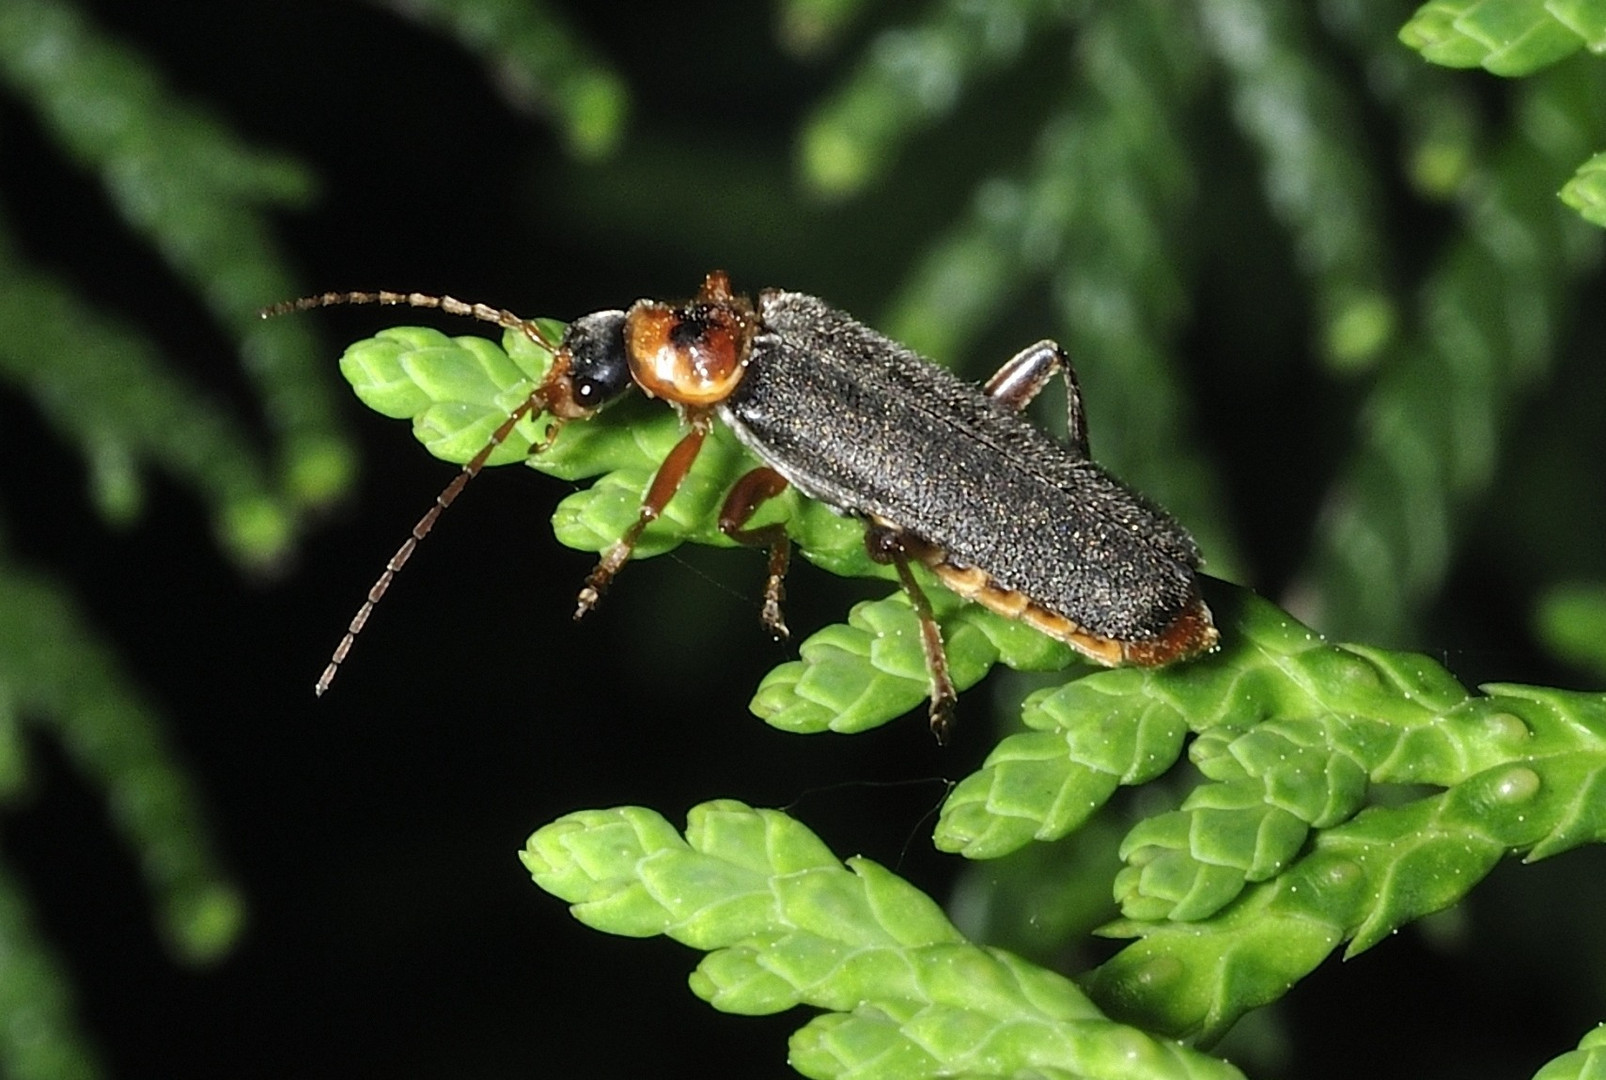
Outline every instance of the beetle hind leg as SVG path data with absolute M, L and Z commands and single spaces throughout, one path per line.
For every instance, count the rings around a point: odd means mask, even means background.
M 1089 456 L 1086 418 L 1078 381 L 1068 354 L 1054 341 L 1045 339 L 1022 350 L 1002 366 L 984 385 L 984 392 L 993 399 L 1016 411 L 1023 410 L 1047 384 L 1057 371 L 1063 375 L 1067 389 L 1067 438 L 1072 449 L 1085 459 Z
M 945 744 L 954 721 L 957 693 L 952 680 L 941 632 L 928 597 L 913 575 L 911 561 L 921 559 L 923 545 L 902 530 L 892 526 L 873 522 L 867 527 L 865 541 L 868 554 L 877 562 L 893 565 L 917 615 L 930 688 L 929 717 L 931 729 L 939 744 Z
M 761 466 L 743 475 L 729 491 L 720 511 L 718 524 L 722 533 L 739 544 L 767 548 L 769 553 L 768 573 L 761 616 L 762 623 L 777 639 L 786 640 L 791 634 L 783 618 L 784 580 L 789 564 L 791 545 L 783 524 L 777 523 L 750 529 L 745 526 L 763 503 L 780 494 L 788 487 L 788 481 L 775 470 Z

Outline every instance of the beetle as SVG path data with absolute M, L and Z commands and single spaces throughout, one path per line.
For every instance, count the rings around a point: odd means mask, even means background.
M 863 520 L 869 557 L 893 567 L 917 614 L 930 686 L 930 724 L 940 742 L 949 733 L 956 697 L 932 605 L 910 567 L 921 564 L 953 592 L 1052 636 L 1101 665 L 1159 666 L 1210 650 L 1219 638 L 1194 574 L 1202 558 L 1194 540 L 1170 515 L 1091 461 L 1081 390 L 1066 351 L 1049 339 L 1024 348 L 981 386 L 973 385 L 809 294 L 771 289 L 752 299 L 733 293 L 727 274 L 715 270 L 692 299 L 679 305 L 648 299 L 577 318 L 558 343 L 547 342 L 536 325 L 503 309 L 413 293 L 328 293 L 266 308 L 263 315 L 355 302 L 434 307 L 520 331 L 555 352 L 550 370 L 438 497 L 372 587 L 315 688 L 324 692 L 379 598 L 440 515 L 524 416 L 548 415 L 547 446 L 566 423 L 587 419 L 634 387 L 677 408 L 686 432 L 658 467 L 631 526 L 602 555 L 579 594 L 575 617 L 585 616 L 629 559 L 643 531 L 669 504 L 717 419 L 763 463 L 735 482 L 718 514 L 721 532 L 740 543 L 769 549 L 762 621 L 778 638 L 788 635 L 780 607 L 791 545 L 781 524 L 748 527 L 758 507 L 790 486 L 839 513 Z M 1031 423 L 1022 411 L 1057 373 L 1067 384 L 1068 439 L 1059 442 Z

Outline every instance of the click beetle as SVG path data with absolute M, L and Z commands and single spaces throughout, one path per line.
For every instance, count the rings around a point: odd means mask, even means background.
M 1194 577 L 1201 555 L 1189 534 L 1161 509 L 1091 461 L 1083 402 L 1069 357 L 1055 342 L 1044 340 L 1021 351 L 980 387 L 959 378 L 812 295 L 771 289 L 753 301 L 733 293 L 726 273 L 716 270 L 686 304 L 639 300 L 625 310 L 603 310 L 574 320 L 559 343 L 546 342 L 535 324 L 503 310 L 442 297 L 395 293 L 328 293 L 265 309 L 267 315 L 352 302 L 434 307 L 521 331 L 556 353 L 547 374 L 438 497 L 371 589 L 315 688 L 326 690 L 378 599 L 440 515 L 524 416 L 549 415 L 546 444 L 569 422 L 589 418 L 634 387 L 679 409 L 686 432 L 656 470 L 633 524 L 604 553 L 579 594 L 575 618 L 588 612 L 629 558 L 644 528 L 662 513 L 687 473 L 717 418 L 764 464 L 737 480 L 720 508 L 719 529 L 739 543 L 768 548 L 770 565 L 761 619 L 778 636 L 787 636 L 780 603 L 791 547 L 782 524 L 748 528 L 757 507 L 789 486 L 865 524 L 869 557 L 893 567 L 918 616 L 930 685 L 930 723 L 940 741 L 947 734 L 956 698 L 937 621 L 911 566 L 920 563 L 957 594 L 1054 637 L 1102 665 L 1160 666 L 1211 649 L 1218 635 Z M 1061 443 L 1031 424 L 1022 411 L 1057 372 L 1067 385 L 1068 435 Z

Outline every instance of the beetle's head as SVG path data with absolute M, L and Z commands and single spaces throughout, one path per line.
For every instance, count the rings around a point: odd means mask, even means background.
M 632 379 L 649 395 L 687 406 L 711 406 L 727 398 L 741 379 L 758 321 L 749 300 L 731 293 L 727 274 L 722 271 L 710 272 L 697 296 L 683 306 L 649 300 L 638 300 L 625 315 L 623 334 Z
M 626 350 L 624 331 L 627 313 L 617 310 L 607 310 L 583 316 L 570 324 L 560 343 L 551 369 L 538 394 L 546 411 L 565 420 L 588 417 L 618 398 L 633 384 Z

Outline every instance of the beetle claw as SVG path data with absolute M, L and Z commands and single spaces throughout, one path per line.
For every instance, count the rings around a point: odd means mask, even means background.
M 600 591 L 589 584 L 578 593 L 577 604 L 573 617 L 576 621 L 582 618 L 596 606 L 600 599 Z

